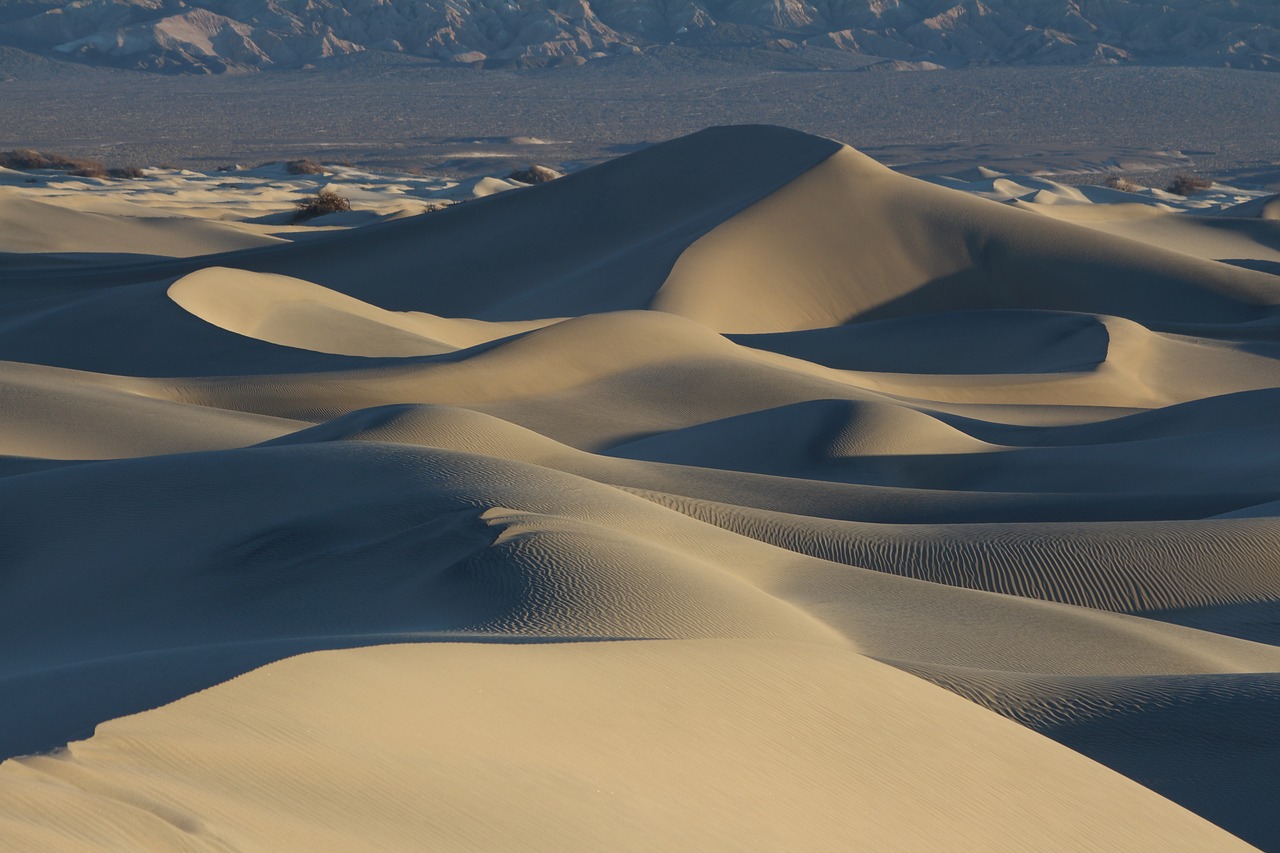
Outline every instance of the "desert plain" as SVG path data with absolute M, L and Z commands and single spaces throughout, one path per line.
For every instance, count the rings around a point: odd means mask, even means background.
M 924 180 L 898 173 L 843 143 L 779 126 L 711 127 L 531 187 L 507 176 L 390 175 L 342 165 L 302 179 L 277 164 L 227 171 L 150 168 L 126 180 L 0 170 L 0 751 L 0 848 L 19 850 L 1185 850 L 1280 849 L 1275 767 L 1280 745 L 1280 201 L 1262 190 L 1215 184 L 1186 197 L 1157 188 L 1079 186 L 987 169 Z M 352 209 L 295 223 L 294 203 L 325 186 L 350 198 Z

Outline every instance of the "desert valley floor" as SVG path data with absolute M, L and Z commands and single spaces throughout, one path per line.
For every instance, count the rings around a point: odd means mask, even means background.
M 343 170 L 299 181 L 277 167 L 212 174 L 157 169 L 128 181 L 0 172 L 0 758 L 0 850 L 1185 850 L 1280 849 L 1280 263 L 1280 199 L 1220 185 L 1191 199 L 986 173 L 926 181 L 896 173 L 838 142 L 773 126 L 715 127 L 529 188 L 496 176 L 459 182 Z M 327 184 L 344 192 L 356 209 L 293 225 L 288 212 L 300 194 Z

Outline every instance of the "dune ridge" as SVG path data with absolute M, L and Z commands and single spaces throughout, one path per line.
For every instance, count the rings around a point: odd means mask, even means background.
M 269 245 L 216 244 L 214 231 L 147 227 L 148 259 L 32 245 L 0 289 L 0 550 L 0 847 L 237 850 L 328 848 L 727 849 L 1276 849 L 1277 702 L 1280 523 L 1280 277 L 1231 263 L 1246 229 L 1226 228 L 1220 244 L 1197 212 L 1107 213 L 1111 191 L 1033 186 L 997 177 L 967 192 L 898 175 L 844 145 L 775 127 L 715 128 L 552 181 L 424 215 L 389 215 Z M 13 209 L 39 227 L 63 221 L 27 199 Z M 1191 254 L 1166 245 L 1189 228 L 1208 242 Z M 1097 230 L 1108 215 L 1146 224 L 1119 236 Z M 104 204 L 80 216 L 130 218 Z M 1096 206 L 1090 217 L 1045 211 Z

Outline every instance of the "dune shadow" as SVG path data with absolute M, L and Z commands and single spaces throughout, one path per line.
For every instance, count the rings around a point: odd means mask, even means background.
M 1280 262 L 1268 260 L 1247 258 L 1221 258 L 1219 262 L 1242 268 L 1274 275 L 1280 276 Z
M 1209 632 L 1280 647 L 1280 601 L 1263 601 L 1158 611 L 1143 613 L 1144 617 Z
M 1280 824 L 1275 807 L 1275 767 L 1280 758 L 1280 678 L 1266 673 L 1151 679 L 1172 685 L 1166 690 L 1161 683 L 1136 708 L 1128 709 L 1123 705 L 1044 730 L 1043 734 L 1113 769 L 1263 850 L 1280 850 Z
M 1020 309 L 973 309 L 915 313 L 875 320 L 864 319 L 845 325 L 804 331 L 727 336 L 737 344 L 803 359 L 830 368 L 871 372 L 939 375 L 1042 374 L 1092 370 L 1107 358 L 1109 335 L 1105 326 L 1092 317 L 1080 314 Z
M 8 273 L 35 273 L 43 271 L 53 271 L 59 273 L 96 270 L 103 266 L 145 266 L 176 261 L 172 256 L 134 253 L 88 252 L 44 252 L 22 253 L 0 252 L 0 269 Z

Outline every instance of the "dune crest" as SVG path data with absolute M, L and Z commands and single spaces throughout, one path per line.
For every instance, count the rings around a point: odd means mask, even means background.
M 303 280 L 284 276 L 210 267 L 184 276 L 168 288 L 169 297 L 188 312 L 220 328 L 273 344 L 335 354 L 374 357 L 394 357 L 432 355 L 451 352 L 541 327 L 551 321 L 488 323 L 464 318 L 449 319 L 412 312 L 387 311 Z
M 1139 322 L 1239 321 L 1264 317 L 1280 300 L 1268 276 L 1198 261 L 1143 244 L 1086 231 L 1068 223 L 1021 216 L 1019 212 L 899 175 L 846 146 L 792 183 L 706 234 L 682 255 L 653 303 L 654 308 L 688 316 L 726 333 L 764 333 L 828 327 L 853 321 L 972 309 L 1046 309 L 1120 315 Z

